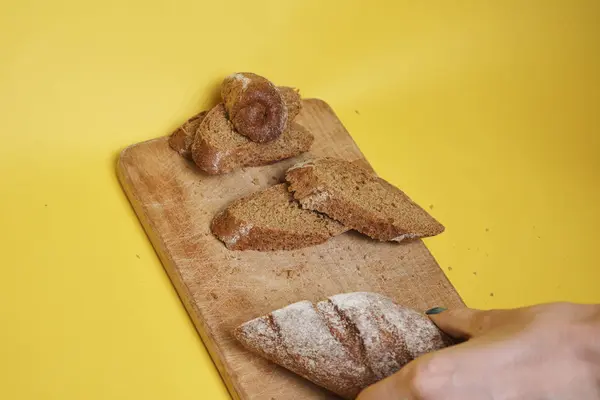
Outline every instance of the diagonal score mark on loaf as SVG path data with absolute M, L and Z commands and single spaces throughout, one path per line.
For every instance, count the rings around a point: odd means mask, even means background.
M 329 299 L 328 299 L 317 304 L 317 310 L 323 320 L 328 327 L 332 335 L 341 345 L 345 347 L 349 354 L 361 365 L 366 366 L 368 378 L 363 384 L 365 386 L 369 385 L 369 382 L 374 382 L 378 380 L 369 362 L 363 338 L 356 325 L 342 310 Z
M 361 292 L 336 295 L 329 298 L 333 304 L 337 306 L 356 327 L 363 342 L 369 364 L 377 379 L 382 379 L 396 372 L 407 363 L 421 355 L 440 348 L 444 347 L 445 343 L 442 333 L 428 318 L 409 308 L 398 306 L 395 302 L 388 298 L 375 293 Z
M 255 321 L 263 321 L 269 329 L 263 329 L 262 334 L 266 335 L 269 339 L 261 341 L 260 347 L 267 345 L 271 348 L 263 348 L 261 352 L 263 356 L 305 378 L 311 380 L 315 375 L 311 368 L 306 367 L 304 359 L 293 351 L 287 349 L 294 349 L 294 345 L 286 340 L 286 334 L 282 332 L 281 326 L 276 320 L 274 313 L 270 313 L 264 318 L 260 318 Z M 308 302 L 301 302 L 312 309 L 313 305 Z M 298 303 L 291 306 L 301 306 Z M 297 321 L 302 323 L 302 318 Z
M 322 317 L 317 311 L 312 303 L 308 301 L 302 301 L 272 312 L 272 321 L 278 330 L 278 335 L 289 357 L 285 359 L 281 358 L 277 361 L 287 368 L 322 386 L 326 387 L 337 393 L 342 393 L 349 397 L 358 395 L 357 389 L 347 389 L 359 387 L 366 368 L 349 354 L 344 346 L 330 334 L 329 330 Z M 276 353 L 280 357 L 284 354 Z
M 394 311 L 395 305 L 390 301 L 388 305 L 380 296 L 361 292 L 332 296 L 329 300 L 334 307 L 335 312 L 343 318 L 351 330 L 347 336 L 354 336 L 358 342 L 363 363 L 368 366 L 373 375 L 373 380 L 366 385 L 371 384 L 388 376 L 397 371 L 411 359 L 403 335 L 395 329 L 395 324 L 388 319 L 389 313 Z

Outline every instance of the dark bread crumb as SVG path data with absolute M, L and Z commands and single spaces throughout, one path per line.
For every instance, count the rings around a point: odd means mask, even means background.
M 214 218 L 211 225 L 211 230 L 215 236 L 225 243 L 229 250 L 254 250 L 267 251 L 296 249 L 322 243 L 330 238 L 348 230 L 339 223 L 327 217 L 300 207 L 287 188 L 287 184 L 279 184 L 240 199 L 231 204 Z

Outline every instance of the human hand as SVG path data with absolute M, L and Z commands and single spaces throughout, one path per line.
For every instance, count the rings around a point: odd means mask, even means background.
M 395 374 L 366 389 L 358 396 L 358 400 L 600 400 L 600 305 L 580 305 L 565 303 L 554 303 L 511 310 L 499 310 L 483 311 L 468 309 L 461 309 L 446 311 L 430 316 L 438 327 L 454 338 L 468 340 L 463 343 L 422 356 L 408 364 Z

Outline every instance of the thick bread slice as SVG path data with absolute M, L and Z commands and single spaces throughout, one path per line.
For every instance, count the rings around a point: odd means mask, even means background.
M 380 241 L 400 241 L 404 239 L 433 236 L 444 231 L 444 227 L 400 190 L 357 164 L 332 158 L 323 158 L 302 163 L 289 169 L 285 178 L 290 184 L 290 190 L 294 192 L 294 196 L 305 208 L 323 213 L 347 226 Z
M 234 336 L 248 349 L 347 399 L 354 399 L 362 389 L 396 372 L 407 363 L 423 354 L 451 345 L 451 340 L 445 335 L 425 316 L 411 309 L 397 305 L 391 299 L 376 293 L 358 292 L 336 295 L 314 305 L 307 301 L 298 302 L 243 324 L 234 331 Z
M 277 161 L 296 156 L 309 150 L 314 138 L 312 134 L 299 124 L 294 123 L 276 139 L 266 143 L 257 143 L 237 133 L 228 119 L 223 104 L 218 104 L 209 112 L 200 125 L 196 133 L 192 147 L 192 158 L 199 168 L 209 174 L 223 174 L 244 166 L 257 166 L 269 164 Z
M 172 149 L 176 151 L 182 156 L 190 160 L 192 159 L 191 148 L 195 134 L 200 124 L 206 115 L 208 111 L 203 111 L 188 119 L 185 123 L 172 133 L 169 139 L 169 144 Z
M 240 199 L 231 204 L 214 218 L 211 225 L 212 232 L 218 238 L 231 250 L 257 250 L 261 251 L 290 250 L 320 244 L 331 238 L 348 230 L 337 222 L 327 217 L 300 207 L 299 203 L 294 200 L 285 183 L 273 186 L 265 190 Z

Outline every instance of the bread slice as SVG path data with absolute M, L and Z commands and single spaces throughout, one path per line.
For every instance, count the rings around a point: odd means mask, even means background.
M 323 158 L 302 163 L 289 169 L 285 178 L 290 184 L 290 190 L 294 192 L 294 197 L 307 209 L 323 213 L 347 226 L 373 238 L 383 241 L 395 241 L 436 235 L 444 231 L 444 227 L 424 210 L 416 204 L 402 191 L 355 163 L 331 158 Z
M 172 133 L 169 139 L 169 144 L 172 149 L 176 151 L 185 158 L 192 160 L 191 148 L 195 134 L 200 124 L 206 115 L 208 111 L 203 111 L 188 119 L 185 123 Z
M 199 168 L 209 174 L 224 174 L 241 167 L 266 165 L 277 161 L 296 156 L 309 150 L 315 137 L 299 124 L 294 123 L 276 139 L 266 143 L 257 143 L 236 132 L 227 117 L 224 105 L 221 103 L 210 110 L 198 128 L 192 147 L 192 158 Z
M 285 183 L 282 183 L 235 201 L 213 219 L 211 226 L 211 230 L 215 236 L 225 243 L 229 250 L 252 250 L 267 251 L 297 249 L 322 243 L 330 238 L 348 230 L 339 223 L 327 217 L 300 207 L 299 203 L 294 200 Z
M 413 310 L 396 304 L 391 299 L 376 293 L 359 292 L 334 295 L 314 305 L 308 301 L 298 302 L 243 324 L 234 331 L 234 336 L 248 349 L 347 399 L 353 399 L 364 389 L 372 384 L 393 374 L 412 360 L 426 353 L 440 349 L 452 344 L 451 340 L 437 328 L 429 318 Z
M 191 147 L 193 143 L 197 129 L 208 112 L 209 111 L 203 111 L 188 119 L 185 123 L 172 133 L 169 139 L 169 144 L 172 149 L 176 151 L 182 156 L 187 159 L 192 160 Z M 292 122 L 300 112 L 302 108 L 302 104 L 301 97 L 298 90 L 292 87 L 280 86 L 278 88 L 285 103 L 288 113 L 288 119 L 286 125 L 286 129 L 291 126 Z

